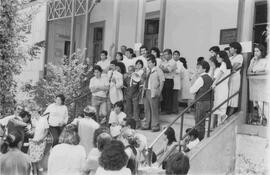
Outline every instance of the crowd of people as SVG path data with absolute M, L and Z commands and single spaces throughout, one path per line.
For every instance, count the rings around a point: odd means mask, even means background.
M 181 153 L 176 149 L 179 145 L 176 139 L 174 128 L 167 127 L 163 138 L 164 146 L 151 156 L 152 162 L 166 170 L 167 174 L 179 173 L 186 174 L 189 169 L 189 159 L 185 154 L 198 144 L 205 136 L 205 118 L 210 109 L 221 106 L 213 113 L 211 127 L 216 127 L 238 110 L 238 96 L 235 96 L 228 101 L 221 105 L 226 99 L 240 89 L 241 79 L 240 69 L 243 63 L 242 48 L 240 43 L 234 42 L 222 51 L 218 46 L 214 46 L 209 49 L 210 55 L 209 61 L 202 57 L 197 58 L 196 71 L 188 70 L 186 58 L 181 57 L 178 50 L 173 51 L 166 49 L 161 53 L 157 47 L 151 48 L 149 53 L 145 46 L 140 46 L 140 56 L 136 57 L 133 49 L 122 46 L 120 52 L 115 53 L 115 59 L 110 58 L 106 50 L 101 51 L 100 60 L 93 67 L 93 77 L 88 81 L 92 103 L 85 108 L 82 114 L 69 123 L 68 109 L 65 105 L 65 96 L 61 94 L 56 96 L 55 103 L 49 105 L 43 113 L 34 119 L 29 112 L 25 111 L 21 106 L 17 106 L 14 115 L 6 117 L 0 120 L 1 132 L 0 174 L 29 174 L 31 170 L 36 175 L 43 170 L 44 162 L 48 162 L 48 174 L 98 174 L 137 174 L 138 167 L 146 164 L 148 154 L 146 137 L 136 130 L 141 129 L 156 132 L 161 130 L 159 114 L 177 114 L 179 109 L 179 102 L 184 101 L 188 103 L 197 98 L 195 106 L 195 120 L 196 128 L 185 130 L 189 137 L 181 142 L 183 149 Z M 255 53 L 248 70 L 249 74 L 261 73 L 266 71 L 265 50 L 263 46 L 259 45 L 255 47 Z M 87 74 L 92 71 L 90 67 L 85 69 Z M 224 79 L 233 72 L 235 73 L 230 78 Z M 258 107 L 261 102 L 254 102 Z M 144 112 L 144 119 L 140 116 Z
M 83 110 L 83 115 L 75 119 L 70 123 L 61 125 L 67 120 L 58 118 L 58 125 L 55 125 L 55 120 L 54 116 L 47 113 L 49 109 L 54 113 L 51 106 L 58 105 L 56 108 L 62 107 L 64 109 L 65 105 L 58 103 L 58 95 L 54 104 L 49 106 L 45 114 L 40 116 L 36 123 L 31 123 L 30 114 L 18 106 L 18 110 L 13 117 L 9 117 L 6 127 L 1 129 L 1 134 L 5 135 L 0 143 L 1 147 L 0 160 L 0 174 L 7 175 L 15 174 L 26 175 L 34 174 L 35 175 L 42 174 L 45 166 L 48 175 L 89 175 L 111 175 L 115 174 L 120 175 L 138 174 L 139 167 L 147 165 L 148 155 L 147 138 L 136 130 L 136 121 L 132 118 L 124 118 L 119 121 L 116 115 L 121 112 L 122 103 L 116 103 L 112 112 L 116 114 L 111 117 L 108 125 L 100 125 L 97 120 L 97 115 L 95 107 L 89 105 Z M 176 149 L 172 152 L 173 147 L 177 147 L 174 129 L 169 126 L 164 135 L 165 146 L 157 154 L 153 153 L 152 158 L 152 163 L 156 163 L 159 166 L 161 166 L 169 172 L 180 172 L 186 174 L 189 168 L 189 160 L 187 156 L 183 154 L 179 154 Z M 118 122 L 122 123 L 119 131 L 116 127 Z M 180 159 L 183 160 L 180 167 L 176 164 Z M 29 123 L 32 127 L 25 126 Z M 66 113 L 62 113 L 64 118 Z M 57 133 L 59 128 L 60 134 Z M 171 159 L 176 156 L 178 158 Z

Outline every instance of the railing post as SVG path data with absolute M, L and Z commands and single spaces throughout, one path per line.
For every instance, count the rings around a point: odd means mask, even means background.
M 209 115 L 208 118 L 209 116 L 208 123 L 208 128 L 207 133 L 207 137 L 210 137 L 210 131 L 211 123 L 211 119 L 212 109 L 209 114 L 208 112 L 207 115 Z
M 150 147 L 149 146 L 147 156 L 148 158 L 147 163 L 150 168 L 152 164 L 152 154 L 153 150 L 152 149 L 154 148 Z
M 181 118 L 180 132 L 179 146 L 179 151 L 181 151 L 181 144 L 180 144 L 182 140 L 183 136 L 183 129 L 184 117 L 184 113 Z

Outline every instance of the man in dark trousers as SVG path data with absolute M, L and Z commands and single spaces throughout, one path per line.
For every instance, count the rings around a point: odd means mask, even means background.
M 206 73 L 208 73 L 210 68 L 209 63 L 205 61 L 202 61 L 197 63 L 197 73 L 200 75 L 190 89 L 190 93 L 196 94 L 195 95 L 195 100 L 198 98 L 208 90 L 210 89 L 213 82 L 212 78 Z M 200 98 L 196 104 L 195 124 L 199 123 L 206 115 L 206 113 L 211 109 L 211 105 L 212 93 L 210 90 L 210 92 L 206 94 L 201 98 Z M 196 129 L 198 130 L 199 134 L 198 138 L 201 140 L 204 138 L 205 132 L 205 120 L 200 124 L 198 125 Z

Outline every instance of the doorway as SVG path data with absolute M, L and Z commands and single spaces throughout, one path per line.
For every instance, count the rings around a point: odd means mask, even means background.
M 102 22 L 91 23 L 90 25 L 90 29 L 89 40 L 90 42 L 88 46 L 88 53 L 89 57 L 92 61 L 93 64 L 100 60 L 100 53 L 104 48 L 104 41 L 105 25 L 105 21 L 100 21 Z
M 144 40 L 144 44 L 148 49 L 149 50 L 153 47 L 158 47 L 158 41 L 159 25 L 159 18 L 154 18 L 156 19 L 149 19 L 145 20 L 145 29 Z

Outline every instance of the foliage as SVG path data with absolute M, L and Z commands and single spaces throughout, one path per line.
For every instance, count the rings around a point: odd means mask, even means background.
M 69 59 L 63 57 L 61 65 L 54 65 L 50 63 L 46 66 L 47 73 L 46 78 L 39 80 L 36 85 L 32 85 L 28 84 L 24 86 L 24 91 L 28 92 L 32 95 L 33 99 L 37 104 L 39 106 L 44 109 L 49 104 L 53 102 L 57 94 L 64 94 L 66 98 L 66 103 L 69 103 L 73 99 L 80 96 L 83 92 L 82 83 L 82 75 L 84 72 L 85 65 L 78 62 L 82 59 L 82 52 L 78 50 L 78 51 L 73 54 Z
M 17 12 L 19 4 L 17 0 L 0 0 L 0 59 L 0 110 L 5 114 L 11 112 L 14 107 L 15 102 L 14 100 L 16 89 L 16 83 L 14 80 L 14 75 L 19 74 L 21 70 L 21 65 L 20 67 L 21 62 L 25 60 L 24 54 L 20 51 L 19 46 L 21 42 L 24 42 L 24 38 L 21 34 L 22 29 L 20 25 L 24 22 L 20 17 L 19 19 Z

